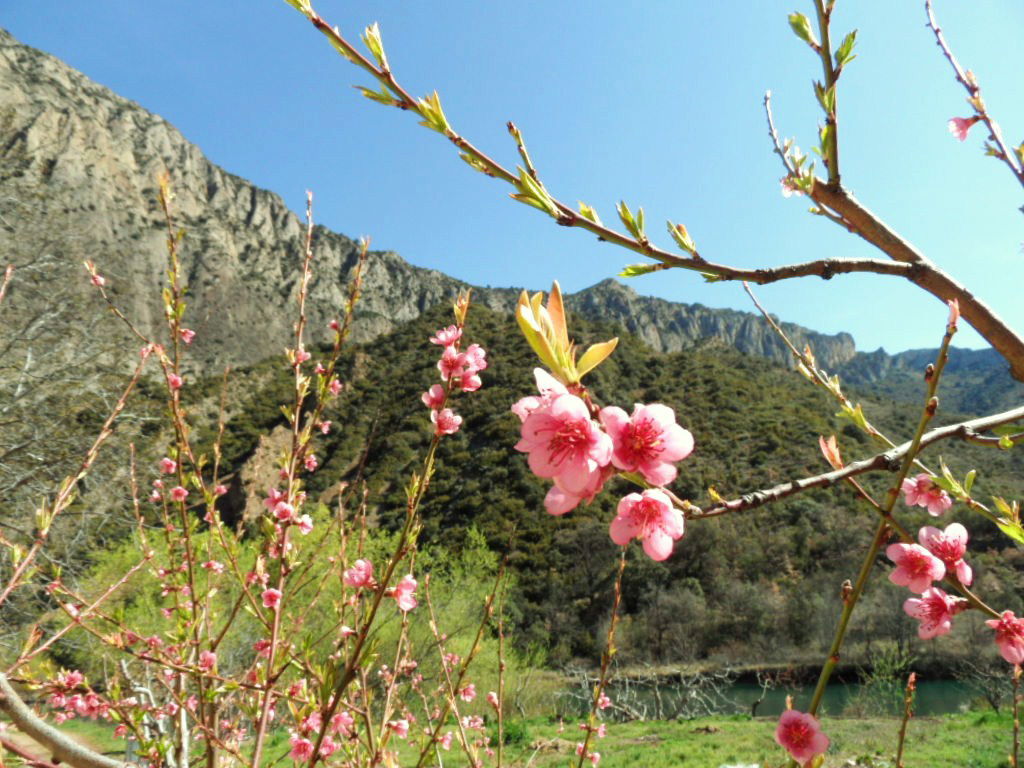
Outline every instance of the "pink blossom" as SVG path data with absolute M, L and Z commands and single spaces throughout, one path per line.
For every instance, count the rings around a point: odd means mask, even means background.
M 346 639 L 353 636 L 357 634 L 355 629 L 352 628 L 347 625 L 342 625 L 339 630 L 339 634 L 342 639 Z
M 650 489 L 639 493 L 632 493 L 620 500 L 617 509 L 617 515 L 610 525 L 610 535 L 613 541 L 620 546 L 626 546 L 632 538 L 642 538 L 644 551 L 655 561 L 667 560 L 672 551 L 673 541 L 681 538 L 684 533 L 684 518 L 682 513 L 673 507 L 670 499 L 662 490 Z
M 962 559 L 966 551 L 968 540 L 968 534 L 964 526 L 958 523 L 952 523 L 943 531 L 931 526 L 922 527 L 919 531 L 918 538 L 921 545 L 930 551 L 933 555 L 942 560 L 948 571 L 954 571 L 959 581 L 965 586 L 970 586 L 973 579 L 972 568 Z
M 406 612 L 413 610 L 418 604 L 414 594 L 418 585 L 413 575 L 405 575 L 394 589 L 394 596 L 398 606 L 401 611 Z
M 493 691 L 489 691 L 487 694 L 486 699 L 489 705 L 496 709 L 500 708 L 499 707 L 499 701 L 497 693 Z
M 349 711 L 343 710 L 332 717 L 330 723 L 330 730 L 334 733 L 346 736 L 350 734 L 355 722 L 353 715 Z
M 900 586 L 906 586 L 913 592 L 922 593 L 931 586 L 932 582 L 941 580 L 945 575 L 945 563 L 919 544 L 893 543 L 886 548 L 886 556 L 898 566 L 889 576 L 890 581 Z
M 431 420 L 435 425 L 435 435 L 440 436 L 449 435 L 457 432 L 462 422 L 462 417 L 449 408 L 445 408 L 442 410 L 433 410 L 431 413 Z
M 203 568 L 216 574 L 220 574 L 224 572 L 225 568 L 224 564 L 215 560 L 209 560 L 201 564 Z
M 318 375 L 323 375 L 327 370 L 322 363 L 318 362 L 314 368 L 314 373 Z
M 606 709 L 612 705 L 612 701 L 606 694 L 602 692 L 598 699 L 597 705 L 598 709 L 602 710 Z
M 310 514 L 304 514 L 295 521 L 299 530 L 302 535 L 308 535 L 313 530 L 314 524 Z
M 530 470 L 539 477 L 555 478 L 560 488 L 571 494 L 581 495 L 592 485 L 594 477 L 611 459 L 612 441 L 590 417 L 587 405 L 578 397 L 569 393 L 553 396 L 549 404 L 530 411 L 521 428 L 521 439 L 515 446 L 516 450 L 527 453 Z
M 775 735 L 776 742 L 788 751 L 797 762 L 803 764 L 807 763 L 817 755 L 825 753 L 829 745 L 829 738 L 821 731 L 820 724 L 812 715 L 789 709 L 781 715 Z
M 445 389 L 439 384 L 433 384 L 429 390 L 421 395 L 422 402 L 429 408 L 433 410 L 439 409 L 445 400 Z
M 482 381 L 478 374 L 466 372 L 461 377 L 458 383 L 462 391 L 467 392 L 473 392 L 479 390 L 482 385 Z
M 471 702 L 477 697 L 475 685 L 471 683 L 459 691 L 459 695 L 462 700 L 466 702 Z
M 309 472 L 313 472 L 317 469 L 319 465 L 318 460 L 315 454 L 308 454 L 304 460 L 304 465 L 305 469 Z
M 430 342 L 444 347 L 449 347 L 455 344 L 462 336 L 462 329 L 454 325 L 451 325 L 446 328 L 437 331 L 436 334 L 429 339 Z
M 369 587 L 373 585 L 373 567 L 372 562 L 366 559 L 357 559 L 350 568 L 345 571 L 343 575 L 344 583 L 349 586 L 358 588 L 365 587 Z
M 561 487 L 559 479 L 555 478 L 555 483 L 546 495 L 544 503 L 548 513 L 554 515 L 562 515 L 572 510 L 581 502 L 589 503 L 602 489 L 607 478 L 614 474 L 614 470 L 609 467 L 605 467 L 593 474 L 587 487 L 579 494 L 570 493 Z
M 97 273 L 91 275 L 91 284 L 97 287 L 101 287 L 105 286 L 106 282 L 105 278 L 101 275 Z
M 279 503 L 286 501 L 286 495 L 275 488 L 270 488 L 268 491 L 268 498 L 263 501 L 264 506 L 270 511 L 273 512 Z
M 268 639 L 262 639 L 257 641 L 253 645 L 253 649 L 257 654 L 259 656 L 263 658 L 270 658 L 271 641 Z
M 442 380 L 448 381 L 454 378 L 461 377 L 466 371 L 466 357 L 465 353 L 458 352 L 454 347 L 445 347 L 437 364 Z
M 222 484 L 217 484 L 214 489 L 214 496 L 221 496 L 227 494 L 228 490 L 226 486 Z
M 183 379 L 179 374 L 171 373 L 167 375 L 168 384 L 171 390 L 179 390 L 183 385 Z
M 294 365 L 298 366 L 307 361 L 311 358 L 311 354 L 303 348 L 299 347 L 294 353 Z
M 486 352 L 479 344 L 473 343 L 465 351 L 465 362 L 468 373 L 475 373 L 484 370 L 488 367 L 488 363 L 486 359 Z
M 57 685 L 63 688 L 75 688 L 83 684 L 85 679 L 84 674 L 76 669 L 69 671 L 62 671 L 58 673 L 56 681 Z
M 986 624 L 995 630 L 995 640 L 999 647 L 1001 655 L 1008 663 L 1018 665 L 1024 664 L 1024 618 L 1016 618 L 1012 611 L 1004 611 L 999 619 L 986 620 Z
M 162 501 L 162 496 L 157 489 L 153 489 L 148 499 L 150 502 L 155 503 Z
M 333 741 L 331 737 L 325 735 L 321 742 L 319 753 L 321 757 L 327 758 L 340 748 L 340 745 Z
M 628 472 L 639 472 L 653 485 L 664 486 L 676 479 L 677 469 L 672 464 L 685 458 L 693 451 L 694 443 L 691 433 L 676 424 L 674 411 L 665 405 L 659 404 L 646 405 L 636 404 L 632 416 L 627 416 L 623 409 L 612 406 L 601 409 L 600 418 L 613 443 L 612 463 L 618 468 Z
M 175 472 L 177 468 L 177 463 L 173 460 L 167 457 L 163 457 L 159 463 L 160 471 L 165 474 L 171 474 Z
M 981 119 L 977 115 L 969 118 L 965 118 L 955 117 L 950 119 L 947 124 L 950 132 L 957 139 L 962 142 L 966 140 L 969 131 L 972 126 Z
M 330 329 L 336 332 L 340 331 L 340 325 L 338 320 L 334 319 L 328 323 Z
M 932 477 L 924 472 L 912 479 L 908 478 L 904 479 L 902 486 L 905 503 L 910 506 L 919 506 L 928 509 L 929 513 L 934 516 L 940 515 L 946 510 L 952 506 L 952 500 L 946 492 L 934 484 Z
M 406 719 L 399 719 L 397 720 L 392 720 L 387 723 L 387 727 L 395 733 L 398 737 L 403 739 L 407 738 L 409 730 L 409 721 Z
M 341 392 L 342 388 L 342 382 L 336 378 L 331 381 L 329 385 L 329 389 L 332 395 L 337 396 Z
M 314 749 L 313 743 L 310 740 L 293 733 L 290 738 L 291 749 L 289 755 L 293 760 L 300 761 L 307 761 L 312 757 Z
M 178 486 L 170 490 L 170 495 L 173 500 L 177 502 L 184 502 L 189 494 L 188 490 L 181 486 Z
M 529 396 L 522 398 L 511 407 L 512 412 L 519 417 L 521 422 L 525 421 L 528 415 L 538 409 L 549 405 L 552 399 L 557 395 L 567 393 L 565 386 L 544 369 L 534 368 L 534 376 L 540 396 Z
M 194 330 L 184 328 L 179 331 L 181 338 L 186 345 L 190 345 L 194 339 L 196 334 Z
M 328 420 L 324 420 L 319 424 L 319 428 L 322 434 L 326 435 L 330 433 L 332 422 Z
M 950 596 L 942 590 L 936 587 L 928 587 L 922 594 L 921 598 L 911 598 L 906 600 L 903 607 L 905 612 L 910 616 L 920 621 L 918 632 L 920 639 L 929 639 L 949 633 L 951 629 L 953 616 L 960 611 L 958 600 Z
M 442 736 L 438 740 L 441 747 L 447 751 L 450 750 L 453 738 L 454 735 L 452 731 L 448 731 Z
M 204 671 L 210 671 L 215 668 L 217 661 L 217 654 L 209 650 L 205 650 L 200 653 L 198 658 L 199 664 L 199 668 Z
M 274 515 L 278 521 L 285 522 L 292 520 L 295 514 L 295 509 L 292 505 L 284 501 L 279 501 L 274 508 Z
M 268 588 L 262 592 L 261 596 L 264 607 L 276 610 L 279 606 L 282 597 L 282 593 L 280 590 L 273 588 Z

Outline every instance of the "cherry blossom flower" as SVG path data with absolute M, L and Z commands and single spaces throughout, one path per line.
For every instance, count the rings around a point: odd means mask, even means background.
M 559 486 L 570 494 L 582 495 L 593 482 L 594 476 L 611 461 L 612 441 L 590 417 L 587 405 L 578 397 L 569 393 L 553 396 L 549 405 L 532 410 L 521 426 L 521 439 L 514 448 L 528 454 L 528 461 L 531 471 L 539 477 L 556 478 Z
M 960 611 L 960 602 L 937 587 L 930 587 L 922 593 L 921 598 L 909 598 L 904 603 L 904 611 L 910 616 L 920 621 L 918 632 L 920 639 L 929 639 L 949 633 L 951 629 L 953 616 Z
M 430 387 L 428 391 L 423 393 L 421 396 L 422 403 L 432 410 L 438 410 L 445 401 L 445 389 L 439 384 L 435 384 Z
M 340 324 L 338 320 L 334 319 L 329 322 L 328 325 L 330 329 L 336 332 L 340 331 Z
M 165 474 L 171 474 L 175 472 L 177 468 L 177 464 L 174 460 L 164 456 L 159 463 L 160 471 Z
M 600 411 L 601 422 L 613 441 L 612 463 L 620 469 L 630 472 L 638 471 L 653 485 L 664 486 L 676 479 L 677 469 L 672 464 L 685 458 L 693 451 L 694 443 L 691 433 L 676 424 L 674 411 L 665 405 L 659 404 L 645 405 L 635 404 L 632 416 L 627 416 L 623 409 L 613 406 L 606 407 Z
M 445 408 L 442 410 L 431 410 L 431 420 L 435 425 L 435 435 L 439 436 L 450 435 L 458 431 L 462 422 L 462 417 L 449 408 Z
M 902 485 L 905 503 L 910 506 L 919 506 L 927 509 L 931 515 L 938 516 L 952 506 L 952 500 L 946 492 L 934 484 L 931 476 L 925 473 L 921 473 L 914 478 L 905 478 Z
M 445 347 L 440 358 L 437 363 L 437 367 L 441 375 L 442 381 L 448 381 L 454 378 L 461 377 L 466 371 L 466 355 L 456 350 L 454 346 Z
M 195 330 L 184 328 L 179 331 L 181 339 L 186 345 L 190 345 L 194 339 L 196 335 Z
M 919 529 L 918 537 L 919 543 L 945 564 L 947 571 L 954 572 L 961 583 L 965 586 L 970 586 L 973 579 L 972 568 L 962 559 L 966 551 L 968 539 L 968 533 L 964 526 L 958 523 L 952 523 L 942 531 L 932 526 L 926 526 Z
M 545 507 L 548 513 L 554 515 L 562 515 L 572 510 L 581 502 L 589 503 L 603 488 L 605 482 L 615 471 L 609 467 L 605 467 L 593 474 L 589 485 L 579 494 L 570 493 L 560 486 L 558 478 L 555 479 L 555 485 L 550 489 L 545 498 Z
M 342 710 L 334 715 L 331 719 L 330 724 L 330 730 L 334 733 L 346 736 L 350 734 L 355 722 L 353 715 L 346 710 Z
M 466 702 L 471 702 L 475 699 L 477 694 L 475 685 L 471 683 L 459 691 L 459 697 Z
M 200 653 L 198 659 L 199 668 L 204 671 L 211 671 L 215 668 L 217 661 L 217 654 L 209 650 L 205 650 Z
M 618 546 L 626 546 L 633 537 L 642 539 L 645 553 L 655 561 L 666 560 L 671 554 L 674 540 L 680 539 L 684 533 L 684 518 L 682 513 L 673 507 L 670 499 L 662 490 L 650 489 L 639 493 L 632 493 L 620 500 L 617 509 L 617 514 L 610 526 L 610 537 Z
M 357 559 L 350 568 L 345 571 L 343 575 L 344 583 L 349 586 L 358 588 L 365 587 L 369 587 L 373 585 L 373 567 L 372 562 L 366 559 Z
M 101 275 L 96 273 L 91 276 L 91 282 L 93 286 L 100 287 L 104 287 L 106 283 L 106 279 Z
M 268 588 L 262 592 L 261 596 L 264 607 L 276 610 L 279 606 L 282 597 L 282 593 L 280 590 L 273 588 Z
M 499 701 L 497 693 L 494 691 L 489 691 L 487 694 L 486 699 L 489 705 L 496 709 L 500 708 L 499 707 Z
M 305 469 L 309 472 L 314 472 L 318 468 L 319 464 L 318 460 L 315 454 L 309 454 L 304 458 L 304 463 Z
M 337 396 L 341 392 L 342 388 L 342 382 L 336 378 L 331 381 L 329 385 L 329 389 L 332 395 Z
M 430 343 L 436 344 L 445 347 L 453 346 L 462 337 L 462 329 L 454 325 L 451 325 L 446 328 L 437 331 L 436 334 L 429 339 Z
M 328 435 L 331 429 L 332 422 L 328 420 L 320 421 L 319 428 L 323 435 Z
M 291 749 L 289 755 L 293 760 L 300 761 L 307 761 L 312 757 L 314 749 L 313 743 L 310 740 L 293 733 L 290 738 Z
M 1024 618 L 1016 618 L 1012 611 L 1004 611 L 999 619 L 986 620 L 986 624 L 995 630 L 995 640 L 999 647 L 1001 655 L 1008 663 L 1017 665 L 1024 664 Z
M 886 548 L 886 556 L 898 566 L 889 576 L 890 581 L 899 586 L 906 586 L 913 592 L 922 593 L 931 586 L 932 582 L 941 580 L 945 575 L 946 569 L 944 563 L 925 548 L 917 544 L 893 543 Z
M 181 486 L 178 486 L 170 490 L 170 495 L 173 500 L 177 502 L 184 502 L 189 494 L 188 490 Z
M 217 484 L 214 489 L 214 496 L 221 496 L 227 494 L 228 490 L 227 486 L 221 484 Z
M 201 567 L 216 574 L 221 574 L 224 572 L 225 568 L 224 564 L 215 560 L 210 560 L 203 562 Z
M 965 118 L 955 117 L 950 119 L 947 124 L 950 133 L 961 142 L 965 141 L 968 135 L 969 129 L 981 119 L 977 115 L 969 118 Z
M 454 735 L 453 731 L 448 731 L 442 736 L 438 739 L 438 742 L 442 748 L 448 751 L 450 750 Z
M 183 385 L 183 380 L 181 376 L 174 373 L 170 373 L 167 378 L 169 386 L 171 390 L 179 390 Z
M 522 398 L 511 407 L 512 412 L 519 417 L 520 421 L 524 422 L 530 413 L 548 405 L 554 397 L 560 394 L 567 394 L 567 390 L 564 385 L 543 369 L 535 367 L 534 372 L 535 379 L 540 396 L 529 396 Z
M 612 705 L 612 701 L 606 694 L 602 692 L 598 699 L 597 705 L 598 709 L 602 710 L 606 709 Z
M 259 656 L 263 658 L 270 658 L 271 641 L 268 639 L 262 639 L 257 641 L 253 645 L 253 649 L 257 654 Z
M 405 575 L 394 589 L 393 595 L 400 610 L 406 612 L 413 610 L 418 604 L 415 594 L 418 584 L 415 578 L 411 575 Z
M 295 521 L 301 534 L 304 535 L 308 535 L 313 530 L 314 526 L 313 520 L 309 514 L 304 514 Z
M 292 520 L 295 514 L 295 509 L 292 505 L 284 501 L 280 501 L 275 506 L 273 511 L 275 516 L 278 521 L 285 522 Z
M 467 372 L 473 374 L 486 369 L 488 365 L 486 358 L 486 350 L 476 343 L 473 343 L 464 351 Z
M 398 719 L 396 720 L 392 720 L 387 723 L 387 727 L 395 733 L 398 737 L 403 739 L 407 738 L 409 730 L 409 721 L 406 719 Z
M 825 753 L 829 745 L 829 738 L 821 731 L 820 724 L 813 716 L 789 708 L 781 716 L 775 734 L 776 742 L 788 751 L 791 756 L 800 764 L 807 764 L 817 755 Z

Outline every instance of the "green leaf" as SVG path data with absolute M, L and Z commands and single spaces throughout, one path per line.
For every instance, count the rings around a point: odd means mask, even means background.
M 815 36 L 810 21 L 806 15 L 795 12 L 788 16 L 789 23 L 794 33 L 802 40 L 816 50 L 820 49 L 820 45 Z
M 838 48 L 835 53 L 835 62 L 837 68 L 841 68 L 853 60 L 856 56 L 853 52 L 856 40 L 857 32 L 856 29 L 847 34 Z
M 618 276 L 628 278 L 636 277 L 660 270 L 665 268 L 665 265 L 660 263 L 652 263 L 648 264 L 634 264 L 625 266 Z
M 1024 531 L 1019 522 L 999 520 L 995 523 L 1005 535 L 1019 543 L 1024 545 Z
M 593 369 L 611 355 L 618 343 L 618 338 L 614 338 L 608 341 L 591 345 L 577 363 L 577 373 L 580 378 Z
M 1012 449 L 1014 445 L 1013 440 L 1008 436 L 1005 435 L 1000 437 L 998 445 L 1000 449 L 1007 450 Z
M 582 217 L 596 224 L 603 226 L 603 225 L 595 209 L 589 205 L 581 201 L 578 201 L 579 210 Z
M 966 474 L 963 486 L 966 493 L 969 494 L 972 488 L 977 475 L 977 471 L 973 469 Z

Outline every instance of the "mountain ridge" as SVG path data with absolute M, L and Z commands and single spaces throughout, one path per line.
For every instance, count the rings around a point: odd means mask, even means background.
M 97 83 L 52 56 L 22 44 L 0 28 L 0 182 L 1 250 L 8 261 L 25 262 L 17 243 L 32 242 L 39 231 L 64 230 L 68 235 L 53 240 L 56 255 L 47 279 L 71 285 L 60 300 L 88 313 L 94 299 L 77 266 L 84 257 L 92 259 L 110 280 L 115 298 L 148 334 L 161 330 L 160 301 L 166 231 L 156 200 L 156 178 L 163 169 L 171 169 L 176 223 L 188 232 L 184 245 L 191 295 L 190 318 L 198 334 L 192 357 L 202 369 L 249 363 L 280 351 L 293 341 L 289 312 L 266 310 L 295 305 L 305 225 L 281 197 L 215 165 L 166 120 Z M 790 352 L 758 314 L 713 308 L 640 295 L 631 287 L 609 278 L 568 297 L 569 308 L 588 317 L 615 322 L 659 352 L 673 352 L 699 345 L 720 344 L 791 366 Z M 438 271 L 411 265 L 392 251 L 374 251 L 367 265 L 355 330 L 359 342 L 375 338 L 470 286 Z M 920 353 L 858 352 L 851 334 L 824 334 L 789 323 L 781 325 L 797 346 L 810 344 L 821 366 L 860 386 L 871 387 L 896 377 L 891 391 L 903 391 L 912 372 L 924 368 Z M 326 341 L 328 323 L 344 303 L 344 293 L 356 261 L 357 247 L 352 239 L 318 225 L 315 230 L 315 263 L 308 304 L 311 342 Z M 1019 393 L 994 357 L 958 349 L 954 357 L 983 362 L 988 385 L 998 390 L 988 400 L 1002 402 Z M 495 310 L 512 312 L 520 289 L 474 287 L 476 300 Z M 19 274 L 16 270 L 8 311 L 19 312 Z

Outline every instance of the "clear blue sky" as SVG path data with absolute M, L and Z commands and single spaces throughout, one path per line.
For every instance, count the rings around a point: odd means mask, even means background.
M 379 20 L 394 72 L 413 94 L 439 90 L 449 119 L 458 131 L 509 165 L 517 158 L 504 123 L 517 121 L 549 190 L 566 201 L 586 200 L 609 222 L 618 199 L 646 207 L 649 229 L 664 246 L 663 220 L 685 222 L 707 258 L 743 266 L 774 265 L 824 256 L 876 256 L 871 247 L 806 212 L 806 201 L 779 195 L 781 168 L 766 139 L 761 98 L 771 88 L 779 130 L 809 151 L 819 118 L 810 85 L 821 74 L 817 59 L 789 30 L 785 15 L 795 8 L 813 16 L 809 0 L 775 3 L 740 0 L 551 1 L 409 0 L 319 0 L 318 12 L 355 39 L 366 24 Z M 409 260 L 481 285 L 545 287 L 556 277 L 568 291 L 587 287 L 639 259 L 507 199 L 508 187 L 470 171 L 446 141 L 417 125 L 410 115 L 370 103 L 349 86 L 370 83 L 282 0 L 177 0 L 171 4 L 133 0 L 6 0 L 0 20 L 17 38 L 57 56 L 96 80 L 166 118 L 224 168 L 281 194 L 297 210 L 307 187 L 315 190 L 318 222 L 349 235 L 371 234 L 375 247 L 396 250 Z M 844 75 L 839 96 L 843 179 L 864 203 L 988 301 L 1018 328 L 1024 327 L 1021 189 L 1002 165 L 981 155 L 982 129 L 961 145 L 947 134 L 946 119 L 970 113 L 924 23 L 923 0 L 838 0 L 834 31 L 860 28 L 859 56 Z M 825 332 L 850 331 L 862 350 L 935 346 L 946 314 L 939 302 L 894 278 L 859 276 L 799 281 L 759 289 L 762 300 L 781 317 Z M 1024 84 L 1019 53 L 1024 7 L 1018 0 L 935 0 L 940 20 L 961 61 L 979 76 L 990 107 L 1014 144 L 1024 139 Z M 678 301 L 751 309 L 738 284 L 705 285 L 694 273 L 671 271 L 630 281 L 638 291 Z M 957 337 L 962 346 L 983 346 L 970 331 Z

